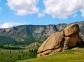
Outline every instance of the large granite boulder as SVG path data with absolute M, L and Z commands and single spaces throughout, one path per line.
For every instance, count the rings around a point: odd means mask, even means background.
M 79 34 L 80 28 L 79 30 L 79 25 L 77 24 L 72 24 L 68 26 L 64 29 L 64 33 L 66 37 L 67 36 L 74 34 L 74 33 Z
M 79 44 L 81 44 L 83 40 L 81 38 L 79 35 L 80 29 L 79 30 L 79 25 L 77 24 L 72 24 L 68 26 L 64 29 L 64 33 L 65 37 L 64 35 L 65 40 L 64 45 L 64 50 L 66 50 L 66 49 L 74 47 L 79 46 Z
M 61 44 L 63 40 L 63 32 L 57 32 L 53 34 L 49 37 L 47 38 L 49 39 L 45 40 L 43 44 L 39 47 L 38 52 L 39 54 L 40 52 L 40 56 L 46 55 L 50 53 L 54 50 L 60 48 Z
M 79 37 L 79 32 L 80 30 L 78 24 L 74 24 L 67 26 L 62 32 L 58 32 L 54 33 L 49 37 L 48 38 L 48 39 L 44 41 L 42 45 L 40 46 L 38 50 L 38 54 L 37 57 L 44 56 L 45 55 L 49 55 L 53 54 L 64 51 L 65 50 L 70 48 L 79 46 L 80 43 L 81 45 L 82 40 L 80 36 Z

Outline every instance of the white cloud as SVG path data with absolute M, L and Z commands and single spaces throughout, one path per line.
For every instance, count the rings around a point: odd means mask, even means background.
M 1 26 L 1 28 L 9 28 L 14 26 L 10 23 L 3 23 Z
M 67 18 L 69 16 L 75 15 L 79 10 L 82 14 L 83 17 L 84 15 L 84 0 L 44 0 L 45 10 L 43 11 L 47 14 L 51 15 L 52 17 L 59 18 Z
M 37 2 L 39 1 L 36 0 L 7 0 L 8 3 L 7 3 L 10 9 L 14 11 L 19 15 L 24 15 L 37 13 L 39 11 L 37 6 Z
M 80 15 L 84 17 L 84 8 L 82 9 L 81 10 L 82 14 Z
M 1 23 L 0 28 L 10 28 L 14 26 L 23 25 L 30 25 L 30 23 L 25 22 L 19 23 L 21 22 L 6 22 L 2 24 Z

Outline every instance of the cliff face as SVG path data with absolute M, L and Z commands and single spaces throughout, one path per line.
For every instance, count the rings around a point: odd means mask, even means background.
M 66 24 L 59 24 L 57 25 L 23 25 L 10 28 L 2 29 L 0 29 L 0 36 L 8 36 L 16 40 L 17 41 L 24 42 L 22 41 L 30 43 L 32 42 L 39 41 L 44 41 L 48 36 L 57 31 L 61 31 L 68 25 Z M 77 22 L 75 23 L 79 24 L 80 30 L 80 34 L 84 41 L 84 22 Z
M 66 25 L 67 24 L 59 24 L 57 25 L 24 25 L 11 28 L 1 29 L 0 30 L 0 35 L 3 36 L 1 35 L 6 36 L 10 36 L 18 41 L 23 41 L 31 42 L 35 41 L 33 42 L 38 41 L 44 41 L 48 36 L 57 31 L 59 31 L 63 30 Z

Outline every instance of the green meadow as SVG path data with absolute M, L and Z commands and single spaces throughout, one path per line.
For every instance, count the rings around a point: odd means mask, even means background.
M 14 62 L 18 60 L 22 60 L 26 59 L 35 58 L 37 55 L 37 51 L 38 45 L 36 45 L 40 43 L 35 42 L 37 43 L 33 43 L 29 45 L 21 46 L 22 45 L 18 46 L 5 46 L 4 48 L 0 48 L 0 62 Z
M 64 52 L 63 52 L 53 55 L 46 56 L 37 58 L 29 59 L 23 60 L 19 60 L 16 62 L 84 62 L 84 48 L 73 48 L 75 49 L 68 50 Z
M 34 54 L 36 54 L 35 50 L 34 52 L 31 50 L 32 51 L 28 50 L 16 50 L 4 49 L 0 49 L 0 62 L 15 62 L 16 60 L 20 60 L 32 58 L 35 56 L 33 55 L 37 56 Z

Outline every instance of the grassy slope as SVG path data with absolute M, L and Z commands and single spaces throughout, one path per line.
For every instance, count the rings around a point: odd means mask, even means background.
M 65 51 L 65 52 L 58 53 L 58 54 L 48 56 L 37 58 L 32 59 L 22 60 L 16 61 L 19 62 L 84 62 L 84 48 L 73 48 L 75 49 Z
M 4 49 L 0 49 L 0 62 L 9 62 L 10 61 L 11 62 L 19 59 L 23 59 L 28 58 L 28 54 L 29 56 L 28 51 L 29 50 L 14 50 Z M 19 58 L 20 55 L 21 58 Z M 23 56 L 24 56 L 24 57 L 23 58 Z
M 20 47 L 24 49 L 18 49 L 17 48 L 15 49 L 10 48 L 12 49 L 6 49 L 0 48 L 0 62 L 15 62 L 17 60 L 28 59 L 34 57 L 36 57 L 36 49 L 38 49 L 38 48 L 40 44 L 41 43 L 36 42 L 34 43 L 33 43 L 29 45 L 18 45 L 18 47 Z M 11 46 L 13 47 L 17 47 L 17 46 Z M 26 47 L 21 47 L 24 46 Z M 10 46 L 12 45 L 8 45 Z M 6 47 L 7 47 L 7 46 L 6 45 Z

